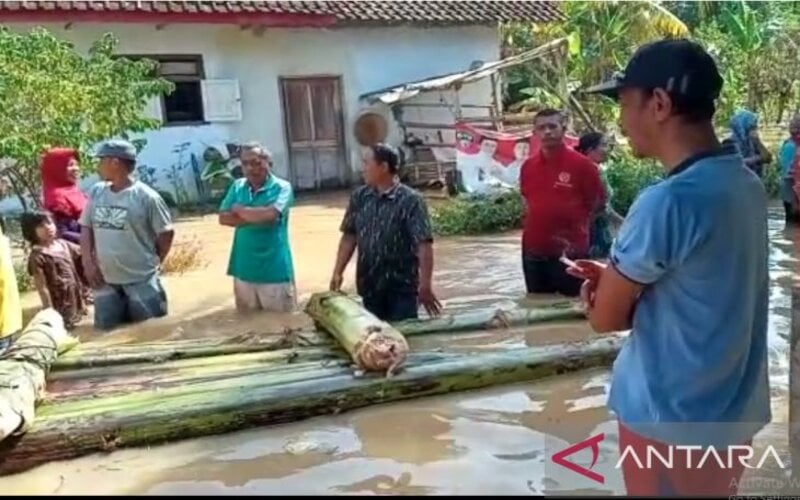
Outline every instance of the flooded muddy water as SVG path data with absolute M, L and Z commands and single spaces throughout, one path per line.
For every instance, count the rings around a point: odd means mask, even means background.
M 0 490 L 5 494 L 499 494 L 624 494 L 620 475 L 610 474 L 603 485 L 585 489 L 577 485 L 571 472 L 554 470 L 545 459 L 552 446 L 565 447 L 602 431 L 608 436 L 602 447 L 616 447 L 617 424 L 605 406 L 610 376 L 606 370 L 589 370 L 530 383 L 382 405 L 333 416 L 314 418 L 301 422 L 176 443 L 157 447 L 125 450 L 42 466 L 29 472 L 0 479 Z M 525 293 L 519 262 L 519 234 L 508 235 L 449 239 L 437 242 L 436 287 L 449 310 L 473 306 L 476 301 L 491 306 L 514 306 Z M 790 289 L 796 266 L 792 241 L 784 231 L 780 212 L 771 212 L 771 296 L 769 336 L 774 422 L 787 421 L 788 355 L 791 304 Z M 475 351 L 513 348 L 584 338 L 592 334 L 584 323 L 570 323 L 451 336 L 432 335 L 414 340 L 421 350 L 443 346 L 456 350 Z M 787 436 L 771 428 L 756 439 L 786 450 Z M 201 311 L 197 316 L 169 328 L 204 328 Z M 223 315 L 233 328 L 243 328 L 240 317 Z M 253 319 L 255 327 L 264 328 L 263 319 Z M 153 335 L 158 338 L 169 332 L 167 328 Z

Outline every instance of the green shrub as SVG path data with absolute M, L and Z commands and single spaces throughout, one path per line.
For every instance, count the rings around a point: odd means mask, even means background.
M 19 292 L 23 293 L 34 289 L 33 279 L 28 272 L 27 265 L 27 258 L 18 261 L 16 259 L 13 264 L 14 265 L 15 275 Z
M 462 196 L 444 202 L 432 208 L 432 219 L 434 230 L 438 235 L 470 235 L 505 231 L 521 228 L 522 224 L 523 208 L 522 199 L 518 192 L 512 192 L 481 199 L 470 199 Z M 637 159 L 625 151 L 615 151 L 606 164 L 605 176 L 613 192 L 612 205 L 618 213 L 625 215 L 641 191 L 664 178 L 664 168 L 658 163 L 651 160 Z M 771 164 L 765 171 L 764 182 L 771 197 L 777 195 L 779 184 L 778 168 Z
M 612 191 L 612 204 L 615 210 L 622 215 L 626 214 L 628 210 L 640 192 L 645 188 L 663 179 L 664 171 L 660 165 L 654 161 L 638 159 L 624 152 L 620 152 L 613 155 L 606 163 L 606 170 L 605 174 Z
M 470 235 L 494 232 L 499 232 L 521 228 L 522 224 L 523 208 L 522 199 L 517 190 L 480 199 L 471 199 L 463 197 L 454 198 L 433 207 L 432 212 L 432 220 L 434 232 L 440 235 L 448 235 L 465 234 Z
M 771 198 L 779 196 L 780 192 L 779 192 L 781 180 L 780 177 L 780 168 L 776 160 L 771 164 L 764 167 L 763 181 L 769 197 Z

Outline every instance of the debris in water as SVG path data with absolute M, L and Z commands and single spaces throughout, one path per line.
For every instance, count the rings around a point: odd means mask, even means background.
M 63 475 L 59 475 L 59 482 L 57 486 L 51 494 L 55 494 L 59 492 L 65 483 L 65 478 Z
M 337 451 L 338 447 L 329 443 L 321 443 L 299 437 L 292 439 L 284 445 L 284 451 L 293 455 L 300 455 L 312 452 L 331 454 Z
M 507 460 L 518 461 L 536 459 L 541 457 L 541 450 L 534 450 L 532 451 L 523 453 L 515 454 L 494 454 L 495 458 L 502 460 Z

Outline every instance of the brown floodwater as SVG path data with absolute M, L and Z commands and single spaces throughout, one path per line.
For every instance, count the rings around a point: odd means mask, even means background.
M 612 454 L 616 444 L 616 423 L 605 406 L 609 380 L 607 370 L 597 369 L 555 377 L 530 383 L 380 405 L 337 415 L 149 448 L 129 449 L 45 465 L 21 474 L 0 479 L 0 490 L 5 494 L 531 494 L 624 494 L 620 474 L 608 469 L 604 485 L 584 485 L 571 473 L 546 462 L 547 454 L 603 431 L 608 438 L 601 444 L 601 456 Z M 448 310 L 472 308 L 477 303 L 493 307 L 513 307 L 525 293 L 519 263 L 519 234 L 508 235 L 447 239 L 437 243 L 436 284 Z M 226 282 L 183 277 L 167 285 L 177 287 L 205 286 L 217 294 L 186 310 L 179 317 L 116 332 L 107 337 L 111 341 L 193 337 L 234 333 L 275 330 L 289 322 L 302 326 L 303 316 L 240 318 L 231 312 Z M 787 420 L 788 358 L 791 301 L 789 288 L 795 276 L 796 261 L 778 211 L 771 212 L 771 287 L 769 339 L 774 422 Z M 507 349 L 585 338 L 592 335 L 585 323 L 570 323 L 457 335 L 434 335 L 412 339 L 412 346 L 421 349 L 444 348 L 466 352 Z M 331 260 L 319 265 L 319 277 L 306 267 L 298 273 L 300 292 L 324 287 Z M 778 426 L 767 429 L 756 439 L 785 452 L 787 437 Z M 323 243 L 313 241 L 294 253 L 310 252 Z M 310 214 L 329 223 L 339 217 Z M 318 240 L 323 237 L 309 229 L 305 237 Z M 335 236 L 328 236 L 327 248 L 335 244 Z M 759 487 L 743 488 L 747 491 L 759 491 Z

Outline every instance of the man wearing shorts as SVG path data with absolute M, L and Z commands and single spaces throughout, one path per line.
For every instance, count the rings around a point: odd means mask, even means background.
M 131 177 L 136 165 L 136 149 L 130 142 L 114 140 L 105 143 L 98 149 L 100 182 L 91 189 L 88 203 L 80 218 L 82 261 L 87 278 L 94 289 L 94 326 L 104 331 L 125 323 L 137 322 L 167 315 L 167 297 L 159 277 L 159 271 L 171 248 L 174 235 L 170 211 L 159 194 L 144 183 Z
M 558 259 L 563 255 L 573 258 L 587 257 L 590 241 L 589 231 L 591 221 L 598 208 L 605 205 L 605 192 L 598 169 L 590 160 L 567 146 L 564 140 L 565 132 L 565 117 L 556 109 L 544 109 L 534 117 L 534 129 L 541 142 L 541 150 L 522 164 L 520 176 L 520 189 L 526 205 L 522 241 L 522 263 L 527 292 L 531 294 L 559 294 L 575 298 L 579 293 L 581 281 L 567 274 L 565 265 Z
M 614 98 L 620 103 L 622 128 L 636 156 L 657 159 L 667 172 L 664 180 L 642 191 L 632 206 L 613 245 L 609 264 L 581 260 L 571 272 L 586 279 L 582 291 L 590 324 L 599 333 L 631 330 L 614 364 L 608 404 L 618 417 L 620 452 L 630 449 L 642 458 L 652 449 L 667 451 L 669 446 L 695 446 L 694 457 L 709 456 L 712 445 L 719 456 L 734 458 L 722 461 L 712 460 L 690 467 L 686 450 L 675 456 L 677 465 L 670 468 L 658 462 L 649 467 L 630 460 L 622 466 L 628 496 L 735 496 L 744 466 L 737 456 L 747 455 L 753 436 L 771 420 L 767 338 L 769 289 L 767 211 L 768 198 L 761 180 L 751 171 L 735 148 L 720 146 L 712 121 L 723 82 L 713 58 L 699 45 L 687 40 L 664 40 L 643 46 L 635 53 L 622 74 L 606 84 L 588 90 Z
M 296 306 L 296 297 L 292 257 L 288 232 L 289 209 L 293 201 L 293 190 L 290 183 L 271 172 L 272 160 L 270 152 L 258 143 L 252 142 L 242 146 L 240 157 L 245 177 L 234 181 L 220 206 L 219 223 L 235 228 L 234 239 L 229 262 L 228 273 L 234 280 L 234 291 L 237 310 L 244 312 L 263 310 L 277 312 L 292 312 Z

